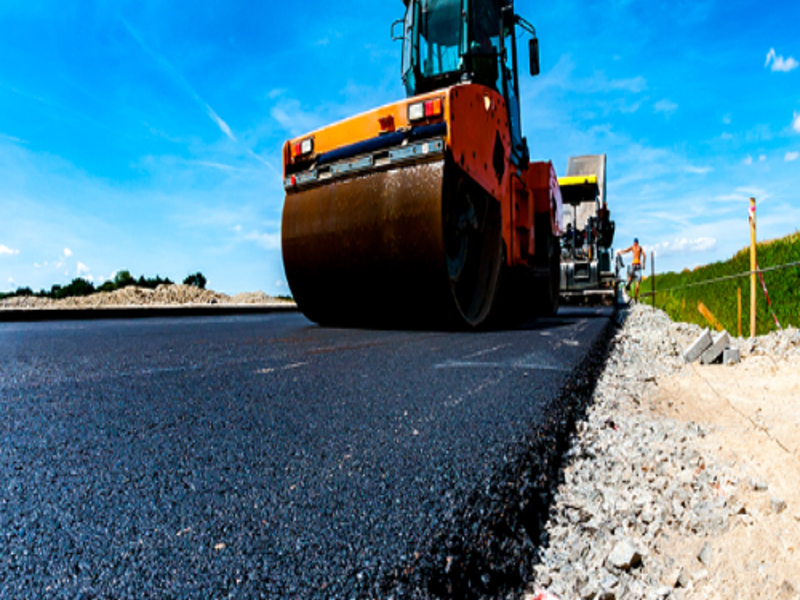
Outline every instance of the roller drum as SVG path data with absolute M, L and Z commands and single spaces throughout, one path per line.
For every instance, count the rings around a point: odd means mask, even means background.
M 282 230 L 283 259 L 288 283 L 299 307 L 309 319 L 325 325 L 418 326 L 441 328 L 473 328 L 482 325 L 491 310 L 502 254 L 500 205 L 446 158 L 436 161 L 373 172 L 302 189 L 288 195 L 284 206 Z

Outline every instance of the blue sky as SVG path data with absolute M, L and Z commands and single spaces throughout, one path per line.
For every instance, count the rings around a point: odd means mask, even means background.
M 399 76 L 400 45 L 389 40 L 390 23 L 402 15 L 402 2 L 202 2 L 4 0 L 0 5 L 0 199 L 0 291 L 28 285 L 36 290 L 83 275 L 99 283 L 119 269 L 178 280 L 200 269 L 208 278 L 210 287 L 230 293 L 260 289 L 272 294 L 287 293 L 280 253 L 280 221 L 283 198 L 279 169 L 281 145 L 286 138 L 404 96 Z M 684 1 L 661 3 L 638 1 L 517 1 L 517 11 L 536 25 L 541 42 L 542 76 L 522 79 L 523 127 L 535 159 L 550 159 L 562 174 L 570 154 L 608 153 L 609 204 L 617 224 L 617 247 L 625 247 L 634 235 L 657 253 L 657 270 L 680 269 L 726 258 L 748 243 L 747 200 L 752 194 L 759 199 L 759 239 L 781 236 L 800 228 L 800 2 Z

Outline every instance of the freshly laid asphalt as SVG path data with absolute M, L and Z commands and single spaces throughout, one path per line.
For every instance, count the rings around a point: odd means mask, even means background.
M 536 436 L 564 418 L 562 401 L 577 369 L 605 338 L 612 315 L 610 310 L 562 310 L 560 315 L 508 331 L 461 333 L 327 329 L 312 324 L 299 314 L 0 324 L 0 598 L 265 598 L 478 597 L 502 590 L 493 554 L 481 564 L 479 545 L 503 550 L 504 536 L 518 540 L 512 546 L 532 554 L 531 542 L 499 526 L 505 496 L 498 475 L 532 459 L 522 455 L 549 442 Z M 468 584 L 441 583 L 451 571 L 486 570 Z

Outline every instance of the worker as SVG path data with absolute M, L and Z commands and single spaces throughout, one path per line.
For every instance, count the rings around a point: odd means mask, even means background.
M 617 251 L 617 256 L 631 252 L 633 253 L 633 258 L 631 271 L 626 284 L 626 289 L 630 290 L 630 286 L 634 279 L 636 280 L 635 297 L 635 301 L 638 302 L 640 284 L 642 277 L 642 272 L 646 263 L 646 254 L 644 250 L 639 244 L 638 238 L 634 238 L 633 245 L 624 250 Z
M 570 252 L 574 251 L 575 245 L 575 236 L 572 223 L 567 223 L 566 230 L 566 238 L 567 242 L 566 244 L 570 251 Z

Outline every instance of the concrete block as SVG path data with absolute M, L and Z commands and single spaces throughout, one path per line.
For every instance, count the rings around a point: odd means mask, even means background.
M 684 359 L 687 363 L 691 363 L 700 358 L 704 351 L 708 349 L 713 344 L 713 340 L 710 332 L 707 328 L 701 334 L 684 353 Z
M 724 331 L 715 337 L 712 345 L 704 351 L 700 359 L 702 364 L 707 365 L 712 363 L 723 354 L 724 350 L 729 346 L 730 338 L 727 332 Z
M 739 348 L 727 348 L 723 354 L 723 364 L 730 365 L 736 364 L 740 363 L 740 352 Z

